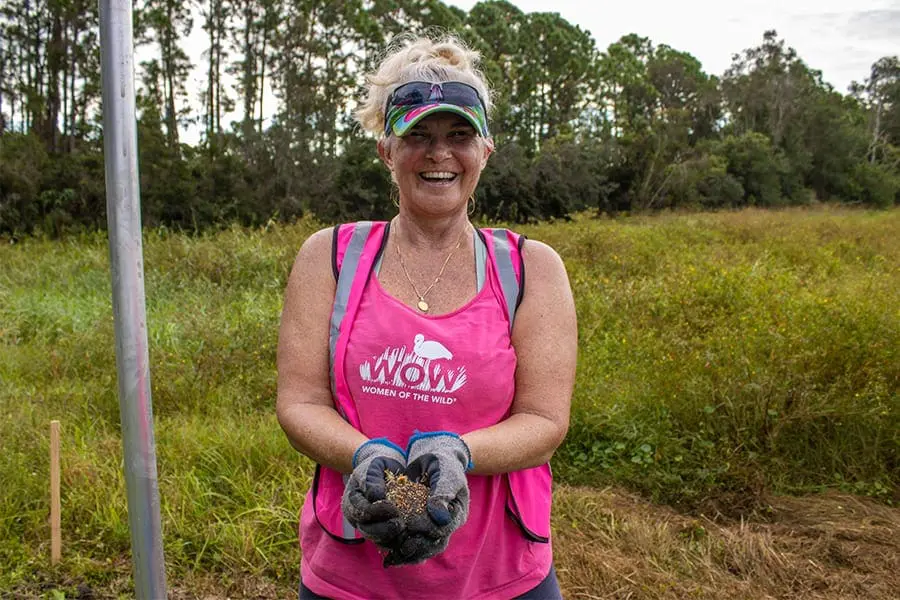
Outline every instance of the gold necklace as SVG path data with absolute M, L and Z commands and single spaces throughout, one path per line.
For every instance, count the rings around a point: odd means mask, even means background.
M 417 287 L 410 276 L 405 266 L 399 244 L 399 240 L 395 240 L 400 265 L 418 300 L 416 306 L 422 313 L 427 313 L 429 309 L 429 305 L 425 299 L 428 294 L 440 280 L 451 258 L 456 250 L 460 248 L 462 242 L 463 236 L 467 231 L 469 227 L 465 227 L 461 233 L 456 244 L 445 260 L 437 276 L 424 292 L 420 294 Z

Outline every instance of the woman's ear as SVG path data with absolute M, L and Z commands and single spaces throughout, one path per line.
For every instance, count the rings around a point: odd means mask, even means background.
M 486 166 L 489 156 L 493 153 L 494 149 L 494 141 L 492 137 L 484 138 L 484 146 L 482 164 L 482 169 Z
M 380 157 L 383 162 L 388 168 L 389 170 L 393 171 L 393 166 L 391 152 L 391 147 L 390 138 L 380 138 L 377 143 L 377 150 Z

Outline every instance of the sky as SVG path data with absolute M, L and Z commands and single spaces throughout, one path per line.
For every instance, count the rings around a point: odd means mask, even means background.
M 625 0 L 601 2 L 597 0 L 510 0 L 524 12 L 556 12 L 568 21 L 590 32 L 598 48 L 602 50 L 626 34 L 633 33 L 649 38 L 655 45 L 664 44 L 696 56 L 708 74 L 721 75 L 730 66 L 732 55 L 746 49 L 760 45 L 765 31 L 774 28 L 789 47 L 793 47 L 809 67 L 822 71 L 824 80 L 844 94 L 852 81 L 862 81 L 868 76 L 871 65 L 881 57 L 900 54 L 900 0 Z M 444 1 L 469 11 L 477 1 Z

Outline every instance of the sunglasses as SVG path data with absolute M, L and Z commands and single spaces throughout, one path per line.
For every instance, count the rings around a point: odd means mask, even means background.
M 453 81 L 440 83 L 413 81 L 400 86 L 391 93 L 385 105 L 385 135 L 393 133 L 398 136 L 403 136 L 418 122 L 430 114 L 437 112 L 451 112 L 465 117 L 483 137 L 489 136 L 485 104 L 479 93 L 473 86 L 460 82 Z

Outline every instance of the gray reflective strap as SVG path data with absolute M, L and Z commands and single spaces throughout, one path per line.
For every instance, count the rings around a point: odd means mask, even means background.
M 507 237 L 507 231 L 503 229 L 493 230 L 493 235 L 494 251 L 499 278 L 508 310 L 511 331 L 516 309 L 516 304 L 519 292 L 519 284 L 512 263 L 510 243 Z
M 476 233 L 474 237 L 474 248 L 476 271 L 476 293 L 480 292 L 483 289 L 485 281 L 485 268 L 487 257 L 487 249 L 484 241 L 481 236 Z
M 356 539 L 356 530 L 354 526 L 347 520 L 346 516 L 343 516 L 343 510 L 342 513 L 342 534 L 345 539 Z M 347 483 L 349 480 L 350 474 L 344 474 L 342 480 L 344 485 L 344 489 L 346 489 Z
M 380 271 L 383 261 L 384 256 L 383 253 L 380 253 L 373 267 L 373 271 L 376 276 L 380 273 Z
M 341 323 L 346 313 L 347 305 L 360 258 L 372 226 L 372 222 L 360 222 L 355 225 L 351 240 L 346 250 L 340 269 L 335 294 L 334 304 L 331 317 L 329 340 L 329 347 L 332 369 L 332 387 L 334 387 L 334 365 L 336 345 Z
M 380 273 L 389 236 L 391 223 L 387 222 L 384 227 L 381 244 L 376 256 L 376 258 L 372 270 L 376 276 Z
M 330 324 L 329 343 L 331 374 L 332 392 L 336 394 L 334 371 L 334 364 L 337 339 L 340 331 L 340 326 L 346 313 L 347 306 L 362 252 L 372 227 L 372 222 L 358 222 L 355 226 L 350 242 L 345 252 L 339 272 Z M 342 516 L 342 534 L 345 539 L 356 539 L 356 530 L 344 516 Z M 350 475 L 344 474 L 343 480 L 345 486 Z

